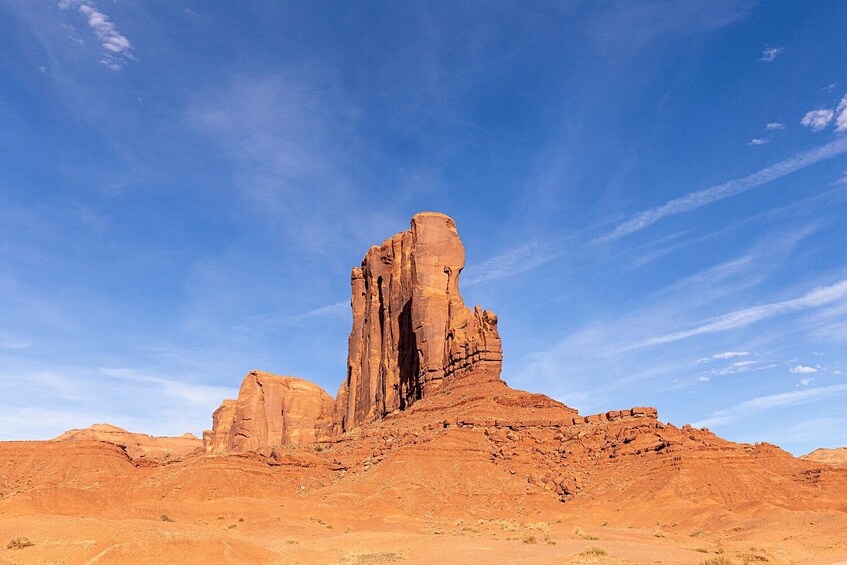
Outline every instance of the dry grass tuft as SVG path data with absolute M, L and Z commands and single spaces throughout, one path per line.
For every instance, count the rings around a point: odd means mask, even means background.
M 734 561 L 724 556 L 720 556 L 714 558 L 708 559 L 701 562 L 700 565 L 735 565 Z
M 575 530 L 575 535 L 576 535 L 584 539 L 594 541 L 599 540 L 599 537 L 595 535 L 589 534 L 583 531 L 581 528 L 577 527 Z
M 375 565 L 396 562 L 407 558 L 402 552 L 369 552 L 363 553 L 355 552 L 353 553 L 348 553 L 340 563 L 343 565 Z

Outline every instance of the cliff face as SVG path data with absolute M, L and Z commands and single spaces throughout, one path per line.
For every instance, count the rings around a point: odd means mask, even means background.
M 360 268 L 354 268 L 351 274 L 353 326 L 348 342 L 347 377 L 339 389 L 335 406 L 334 432 L 339 433 L 407 407 L 438 386 L 443 378 L 472 373 L 499 380 L 502 352 L 495 314 L 477 307 L 473 310 L 466 307 L 459 291 L 459 276 L 465 261 L 465 252 L 453 220 L 442 213 L 419 213 L 411 220 L 411 229 L 400 233 L 368 251 Z
M 245 377 L 236 400 L 227 400 L 213 413 L 213 429 L 204 432 L 203 443 L 207 453 L 255 451 L 264 447 L 292 444 L 304 444 L 327 437 L 331 431 L 334 401 L 322 388 L 305 380 L 293 377 L 275 375 L 259 371 L 253 371 Z

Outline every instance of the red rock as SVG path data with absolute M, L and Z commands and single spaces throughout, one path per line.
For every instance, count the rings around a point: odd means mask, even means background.
M 281 445 L 310 443 L 327 436 L 331 433 L 334 401 L 324 390 L 312 383 L 295 377 L 275 375 L 259 371 L 253 371 L 247 375 L 242 383 L 237 400 L 227 400 L 213 413 L 213 430 L 204 432 L 204 448 L 209 453 L 257 451 L 265 447 Z
M 656 408 L 650 407 L 636 407 L 631 409 L 630 413 L 634 416 L 639 416 L 651 418 L 657 418 L 658 414 Z
M 137 433 L 133 433 L 119 427 L 107 424 L 95 424 L 88 428 L 69 430 L 53 440 L 58 442 L 99 441 L 110 443 L 122 447 L 129 457 L 134 460 L 141 459 L 161 460 L 182 457 L 202 447 L 201 440 L 192 434 L 187 434 L 177 437 L 160 437 Z
M 370 421 L 377 420 L 396 410 L 404 410 L 439 385 L 445 377 L 461 376 L 472 373 L 499 379 L 502 360 L 502 352 L 495 314 L 477 307 L 473 310 L 466 307 L 459 291 L 459 276 L 465 261 L 465 252 L 452 219 L 440 213 L 425 212 L 413 216 L 410 230 L 402 232 L 369 250 L 360 267 L 351 273 L 353 326 L 348 342 L 347 377 L 339 389 L 336 402 L 334 432 L 340 433 Z
M 847 467 L 847 447 L 841 447 L 832 449 L 820 448 L 800 457 L 803 460 L 822 463 L 836 467 Z

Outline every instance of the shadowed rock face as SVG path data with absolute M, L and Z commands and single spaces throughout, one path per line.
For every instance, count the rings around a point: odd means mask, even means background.
M 465 252 L 453 220 L 444 214 L 427 212 L 418 214 L 411 220 L 411 229 L 400 233 L 368 251 L 360 268 L 354 268 L 351 274 L 353 326 L 348 343 L 348 372 L 336 398 L 334 432 L 339 433 L 407 407 L 439 386 L 443 378 L 473 373 L 499 380 L 502 360 L 502 352 L 495 314 L 477 307 L 473 310 L 466 307 L 459 291 L 459 276 L 465 262 Z
M 279 376 L 259 371 L 253 371 L 245 377 L 236 400 L 227 400 L 213 413 L 213 429 L 203 433 L 204 447 L 207 453 L 238 452 L 255 451 L 265 447 L 294 444 L 305 444 L 327 437 L 331 431 L 334 401 L 321 387 L 302 379 L 286 376 Z

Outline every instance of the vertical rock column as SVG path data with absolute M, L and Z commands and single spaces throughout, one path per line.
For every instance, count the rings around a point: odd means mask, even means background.
M 440 213 L 419 213 L 412 219 L 411 229 L 396 235 L 368 251 L 360 269 L 353 269 L 351 278 L 352 294 L 353 326 L 348 343 L 348 375 L 337 394 L 334 431 L 340 433 L 367 421 L 376 420 L 396 410 L 405 409 L 445 377 L 473 372 L 499 378 L 502 357 L 496 317 L 493 313 L 479 309 L 472 311 L 465 306 L 459 291 L 459 274 L 464 266 L 465 252 L 452 219 Z

